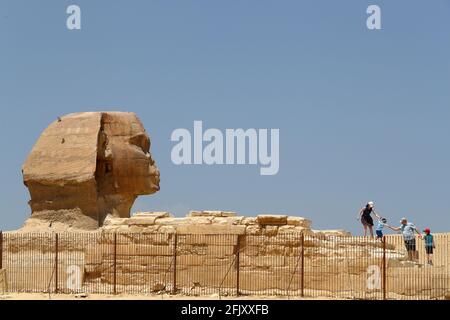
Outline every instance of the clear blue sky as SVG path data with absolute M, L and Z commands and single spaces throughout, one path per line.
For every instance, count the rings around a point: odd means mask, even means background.
M 180 216 L 191 209 L 225 209 L 248 215 L 263 213 L 284 213 L 312 218 L 314 228 L 343 228 L 359 234 L 362 228 L 356 218 L 357 210 L 367 201 L 374 200 L 379 211 L 395 225 L 402 216 L 407 216 L 421 228 L 428 226 L 435 231 L 450 231 L 449 181 L 450 91 L 450 0 L 418 1 L 409 0 L 273 1 L 263 0 L 229 1 L 183 0 L 135 1 L 72 0 L 42 1 L 1 0 L 0 5 L 0 141 L 1 145 L 0 228 L 7 230 L 19 227 L 30 214 L 28 192 L 22 183 L 21 166 L 42 130 L 58 116 L 77 111 L 113 110 L 137 112 L 152 138 L 152 153 L 161 171 L 161 191 L 155 195 L 138 198 L 134 210 L 169 210 Z M 261 176 L 255 166 L 175 166 L 170 159 L 172 131 L 177 128 L 192 128 L 194 120 L 203 120 L 205 128 L 280 128 L 280 173 L 275 176 Z M 379 4 L 382 10 L 382 31 L 369 31 L 366 27 L 366 9 L 369 4 Z M 75 3 L 82 8 L 82 31 L 66 30 L 66 7 Z

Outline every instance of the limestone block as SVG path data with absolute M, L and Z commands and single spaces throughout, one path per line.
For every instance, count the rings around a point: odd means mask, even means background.
M 8 290 L 6 274 L 6 269 L 0 269 L 0 292 L 1 294 L 5 294 Z
M 168 212 L 136 212 L 134 215 L 134 217 L 147 217 L 164 218 L 170 218 L 171 216 L 172 215 Z
M 305 218 L 289 216 L 287 219 L 287 224 L 291 226 L 299 226 L 308 229 L 310 229 L 311 225 L 311 221 Z
M 248 256 L 254 256 L 265 253 L 264 252 L 264 247 L 262 247 L 258 245 L 254 245 L 248 244 L 246 243 L 241 250 L 242 254 L 244 254 Z
M 206 255 L 207 246 L 203 245 L 189 245 L 180 243 L 177 247 L 177 251 L 179 255 L 186 254 L 205 255 Z
M 259 215 L 258 214 L 257 219 L 258 224 L 263 225 L 285 225 L 287 224 L 288 216 L 286 215 Z
M 212 221 L 212 223 L 217 224 L 226 224 L 237 225 L 241 225 L 244 218 L 245 217 L 214 217 Z
M 296 226 L 292 225 L 286 225 L 278 227 L 278 233 L 297 233 L 299 229 Z
M 155 233 L 159 231 L 160 226 L 156 225 L 147 225 L 137 224 L 139 225 L 130 224 L 126 230 L 125 232 L 135 234 L 142 234 Z M 140 221 L 141 223 L 143 222 L 141 221 Z
M 314 234 L 318 236 L 331 236 L 346 237 L 350 237 L 351 235 L 351 233 L 344 230 L 313 230 Z
M 389 291 L 402 295 L 409 296 L 413 296 L 425 294 L 427 295 L 432 293 L 434 295 L 443 297 L 447 288 L 450 283 L 450 277 L 447 271 L 444 267 L 435 266 L 427 268 L 420 268 L 416 265 L 397 267 L 389 267 L 387 274 L 387 286 Z M 426 279 L 426 281 L 421 280 L 419 279 Z
M 117 234 L 117 244 L 127 244 L 131 246 L 136 244 L 151 245 L 172 245 L 174 236 L 170 234 L 157 232 L 158 233 L 121 233 Z M 153 228 L 156 226 L 151 226 L 142 229 L 146 230 L 149 228 Z
M 177 233 L 180 234 L 215 234 L 213 235 L 220 234 L 230 234 L 241 235 L 245 234 L 245 226 L 235 225 L 188 225 L 184 224 L 177 227 Z
M 206 257 L 205 256 L 193 255 L 181 255 L 177 256 L 177 267 L 178 265 L 197 266 L 201 266 L 205 264 Z
M 172 234 L 176 233 L 176 227 L 174 226 L 167 226 L 161 225 L 158 230 L 158 232 Z
M 93 246 L 88 246 L 86 249 L 85 255 L 85 259 L 86 263 L 91 264 L 99 264 L 102 262 L 103 258 L 103 254 L 105 254 L 106 253 L 102 250 L 99 250 L 97 247 Z
M 248 225 L 247 224 L 245 233 L 248 235 L 253 235 L 257 236 L 258 235 L 262 235 L 263 231 L 262 228 L 258 225 Z
M 150 225 L 154 225 L 157 218 L 155 217 L 140 216 L 136 217 L 136 216 L 129 219 L 128 220 L 127 224 L 131 226 L 134 225 L 146 226 Z
M 263 268 L 280 267 L 285 266 L 285 257 L 283 256 L 252 256 L 242 255 L 240 258 L 240 265 L 243 267 L 252 267 Z
M 167 255 L 169 256 L 130 256 L 129 259 L 129 263 L 134 264 L 143 265 L 147 265 L 155 267 L 159 267 L 165 269 L 171 265 L 173 265 L 173 260 L 174 260 L 172 255 Z
M 249 269 L 250 270 L 241 270 L 240 275 L 240 284 L 241 290 L 246 291 L 257 291 L 272 290 L 276 289 L 283 290 L 287 289 L 289 284 L 289 277 L 282 278 L 278 275 L 270 271 L 261 271 Z
M 8 291 L 12 291 L 21 292 L 25 292 L 30 290 L 30 283 L 34 284 L 33 285 L 33 290 L 44 292 L 47 290 L 50 280 L 54 271 L 53 265 L 50 263 L 44 263 L 46 262 L 39 263 L 34 260 L 34 264 L 27 267 L 22 266 L 19 264 L 12 266 L 8 267 L 7 274 L 7 279 L 9 283 Z M 50 283 L 54 285 L 54 280 Z M 40 272 L 36 272 L 37 269 Z
M 106 226 L 114 226 L 125 225 L 130 220 L 127 218 L 116 218 L 111 215 L 107 215 L 103 223 L 104 228 Z
M 299 254 L 295 256 L 286 256 L 285 259 L 285 265 L 290 268 L 292 268 L 299 267 L 301 263 L 301 255 Z M 305 261 L 306 263 L 306 258 Z
M 287 254 L 288 250 L 290 247 L 288 246 L 275 244 L 271 244 L 263 247 L 265 254 L 270 255 L 279 255 L 284 256 Z
M 189 222 L 193 225 L 199 225 L 212 224 L 213 218 L 214 217 L 210 217 L 207 216 L 203 217 L 190 217 L 188 218 Z
M 230 245 L 224 246 L 226 245 L 219 246 L 213 245 L 211 245 L 207 247 L 206 251 L 206 255 L 216 257 L 222 257 L 226 256 L 233 255 L 235 251 L 235 246 Z
M 191 224 L 191 220 L 188 218 L 160 218 L 155 221 L 155 224 L 159 225 L 168 226 L 173 226 L 177 227 L 183 225 L 189 225 Z
M 244 217 L 241 222 L 241 224 L 249 226 L 250 225 L 256 225 L 258 224 L 257 219 L 256 217 Z
M 190 268 L 177 272 L 177 286 L 180 287 L 192 288 L 193 287 L 210 287 L 219 288 L 222 282 L 222 287 L 230 287 L 232 288 L 236 286 L 236 270 L 234 270 L 232 266 L 228 265 L 224 265 L 222 266 L 193 266 Z
M 188 217 L 199 217 L 203 216 L 214 217 L 235 217 L 237 213 L 233 212 L 223 211 L 218 211 L 206 210 L 204 211 L 190 211 L 188 215 Z
M 248 235 L 245 239 L 246 245 L 258 245 L 262 246 L 275 245 L 280 245 L 285 246 L 296 247 L 300 246 L 301 242 L 301 238 L 300 234 L 285 234 L 281 236 L 279 235 L 275 236 L 257 235 Z
M 141 255 L 146 256 L 144 255 L 157 256 L 169 256 L 174 254 L 174 250 L 172 246 L 156 245 L 117 245 L 116 250 L 117 255 Z M 114 252 L 112 247 L 112 250 L 108 252 Z
M 279 227 L 275 226 L 268 225 L 263 228 L 263 234 L 270 237 L 271 236 L 276 236 L 278 233 L 278 228 Z
M 236 261 L 234 256 L 232 255 L 230 255 L 225 257 L 221 256 L 213 257 L 209 256 L 205 256 L 204 265 L 207 266 L 219 266 L 230 265 L 230 264 L 235 262 Z
M 226 235 L 192 234 L 184 234 L 178 236 L 178 244 L 183 245 L 201 245 L 210 246 L 208 245 L 216 246 L 220 245 L 221 246 L 232 246 L 237 245 L 238 239 L 238 235 Z
M 123 273 L 119 271 L 116 275 L 116 281 L 117 285 L 131 285 L 136 286 L 145 292 L 151 291 L 155 284 L 164 284 L 170 276 L 169 277 L 170 272 L 168 272 L 165 277 L 165 273 L 160 273 L 140 272 L 132 272 L 134 273 L 127 272 Z M 114 275 L 111 271 L 106 273 L 102 274 L 102 282 L 111 284 L 114 283 Z M 138 290 L 135 287 L 134 290 Z

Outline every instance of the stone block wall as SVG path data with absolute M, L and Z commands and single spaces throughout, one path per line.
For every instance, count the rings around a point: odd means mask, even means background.
M 13 291 L 53 291 L 57 288 L 60 292 L 137 293 L 153 294 L 162 293 L 179 293 L 189 295 L 235 295 L 238 285 L 240 294 L 299 296 L 301 291 L 310 296 L 326 296 L 352 298 L 382 298 L 381 279 L 373 282 L 373 277 L 382 276 L 383 256 L 387 267 L 386 282 L 391 297 L 443 297 L 450 286 L 448 268 L 448 263 L 429 268 L 406 261 L 406 254 L 397 241 L 389 240 L 385 249 L 380 241 L 361 237 L 353 237 L 347 232 L 338 230 L 318 231 L 311 229 L 311 222 L 307 219 L 282 215 L 262 215 L 255 217 L 243 217 L 231 212 L 215 211 L 193 211 L 183 218 L 173 218 L 166 212 L 138 213 L 130 218 L 106 218 L 104 227 L 96 232 L 81 232 L 59 233 L 56 242 L 56 233 L 36 234 L 15 232 L 5 234 L 4 249 L 4 266 L 7 271 L 9 288 Z M 57 265 L 58 281 L 54 278 Z M 424 281 L 411 281 L 415 277 Z

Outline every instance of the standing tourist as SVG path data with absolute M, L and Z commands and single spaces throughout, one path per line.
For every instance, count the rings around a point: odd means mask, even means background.
M 377 218 L 377 219 L 381 220 L 382 218 L 379 214 L 375 212 L 374 208 L 374 204 L 372 201 L 368 202 L 366 206 L 360 210 L 357 219 L 360 219 L 364 229 L 364 236 L 367 236 L 368 230 L 372 237 L 374 236 L 373 232 L 373 228 L 374 224 L 373 219 L 371 215 L 374 214 Z
M 398 227 L 391 227 L 392 230 L 401 232 L 403 236 L 405 245 L 408 255 L 408 259 L 411 261 L 418 261 L 418 253 L 416 249 L 416 245 L 415 234 L 417 233 L 421 239 L 422 237 L 420 232 L 414 224 L 409 222 L 405 217 L 400 220 L 401 225 Z

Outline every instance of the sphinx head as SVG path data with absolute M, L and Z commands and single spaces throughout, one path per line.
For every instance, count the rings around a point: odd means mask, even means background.
M 140 121 L 134 113 L 112 112 L 91 112 L 72 114 L 59 118 L 44 131 L 31 152 L 23 167 L 24 182 L 30 191 L 31 199 L 30 204 L 34 218 L 76 221 L 82 221 L 82 228 L 90 229 L 101 225 L 107 215 L 118 217 L 129 217 L 132 205 L 139 195 L 148 195 L 159 191 L 160 175 L 155 163 L 150 153 L 150 139 Z

